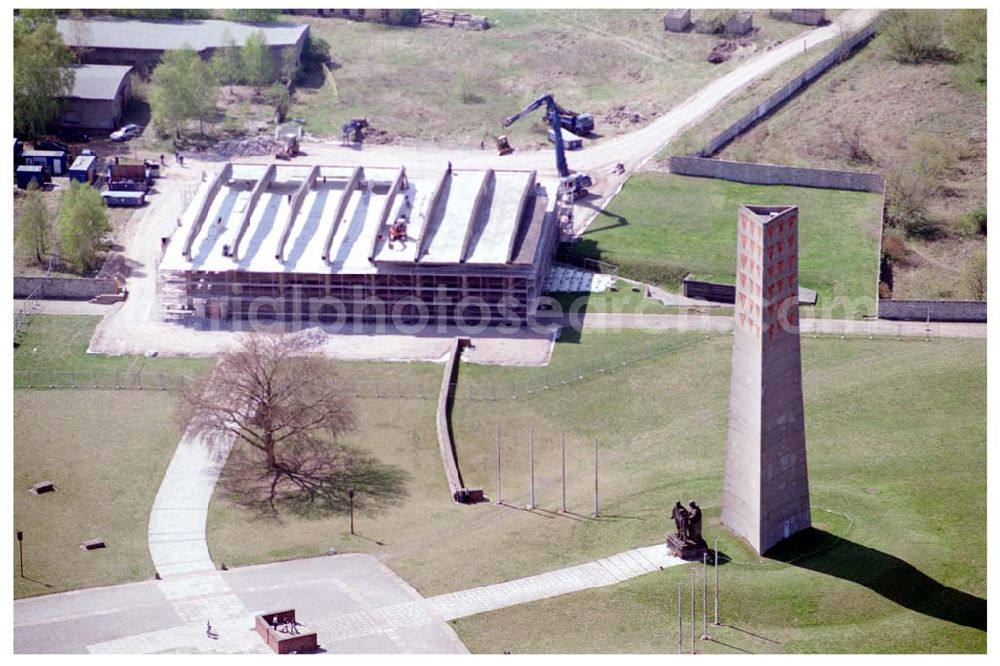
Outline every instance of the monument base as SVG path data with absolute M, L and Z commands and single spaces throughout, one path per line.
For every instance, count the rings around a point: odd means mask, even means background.
M 673 533 L 667 536 L 667 549 L 673 555 L 687 561 L 701 561 L 704 555 L 709 553 L 710 549 L 704 539 L 700 539 L 696 542 L 682 539 Z

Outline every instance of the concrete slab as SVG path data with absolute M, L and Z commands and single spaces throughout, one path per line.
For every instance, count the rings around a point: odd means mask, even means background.
M 519 205 L 525 190 L 532 182 L 532 172 L 495 172 L 495 179 L 476 221 L 467 262 L 475 264 L 505 264 L 509 259 L 513 237 L 517 230 Z
M 475 198 L 483 184 L 486 172 L 478 171 L 454 171 L 446 183 L 437 211 L 428 230 L 429 237 L 426 239 L 424 255 L 418 260 L 422 263 L 459 263 L 462 259 L 466 236 L 469 231 Z

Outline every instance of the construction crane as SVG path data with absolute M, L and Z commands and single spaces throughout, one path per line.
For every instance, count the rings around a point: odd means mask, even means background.
M 555 102 L 551 94 L 547 94 L 532 102 L 522 111 L 505 119 L 502 123 L 504 127 L 508 127 L 519 119 L 544 105 L 546 109 L 546 117 L 554 132 L 554 138 L 557 170 L 560 177 L 560 197 L 566 193 L 572 193 L 573 200 L 585 196 L 588 192 L 586 188 L 593 184 L 591 177 L 584 173 L 570 173 L 566 159 L 564 142 L 562 136 L 561 124 L 559 120 L 560 108 Z
M 594 130 L 594 121 L 592 115 L 585 113 L 577 113 L 573 111 L 565 109 L 556 103 L 556 107 L 558 111 L 560 124 L 563 128 L 579 136 L 589 135 Z

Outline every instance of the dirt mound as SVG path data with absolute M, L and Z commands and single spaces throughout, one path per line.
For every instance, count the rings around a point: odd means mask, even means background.
M 600 123 L 604 125 L 618 126 L 643 123 L 647 120 L 646 115 L 626 105 L 620 105 L 599 117 Z
M 376 145 L 397 145 L 401 143 L 400 137 L 385 130 L 370 126 L 365 129 L 364 141 Z
M 243 157 L 273 155 L 284 145 L 268 136 L 257 136 L 241 139 L 229 139 L 218 142 L 213 150 L 222 157 Z
M 730 39 L 722 40 L 716 43 L 707 57 L 707 61 L 714 64 L 725 62 L 733 58 L 739 58 L 748 56 L 754 53 L 758 50 L 758 44 L 748 37 L 744 37 L 736 40 Z M 776 44 L 781 42 L 771 42 L 769 41 L 764 44 L 763 50 L 769 50 Z

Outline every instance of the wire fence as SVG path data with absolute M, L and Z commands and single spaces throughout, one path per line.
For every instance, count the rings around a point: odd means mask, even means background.
M 520 399 L 540 392 L 554 390 L 626 368 L 640 362 L 696 344 L 711 336 L 706 335 L 683 340 L 628 348 L 621 351 L 598 356 L 569 368 L 558 370 L 537 368 L 525 370 L 523 378 L 498 381 L 494 378 L 464 378 L 452 383 L 451 389 L 456 400 L 483 401 L 503 401 Z M 155 370 L 147 367 L 116 370 L 15 370 L 13 374 L 14 389 L 70 389 L 178 391 L 188 388 L 196 377 L 176 370 Z M 438 400 L 439 382 L 416 382 L 393 378 L 348 380 L 344 385 L 344 394 L 358 399 L 383 399 Z
M 119 370 L 23 370 L 13 371 L 14 389 L 86 389 L 109 390 L 151 390 L 176 391 L 188 389 L 195 380 L 194 376 L 174 370 L 152 370 L 148 369 L 138 370 L 127 369 Z M 401 380 L 370 379 L 346 382 L 343 390 L 346 395 L 358 398 L 399 399 L 412 399 L 429 400 L 437 398 L 437 384 L 421 386 Z
M 554 390 L 622 370 L 639 363 L 704 342 L 714 336 L 710 333 L 682 340 L 670 339 L 639 347 L 629 347 L 616 352 L 596 356 L 571 368 L 557 369 L 537 369 L 525 373 L 525 378 L 499 381 L 492 378 L 462 379 L 452 384 L 452 390 L 455 400 L 517 400 L 542 392 Z
M 25 299 L 21 307 L 14 315 L 13 330 L 13 338 L 15 342 L 19 342 L 19 335 L 27 322 L 31 312 L 38 308 L 40 304 L 41 285 L 37 285 Z

